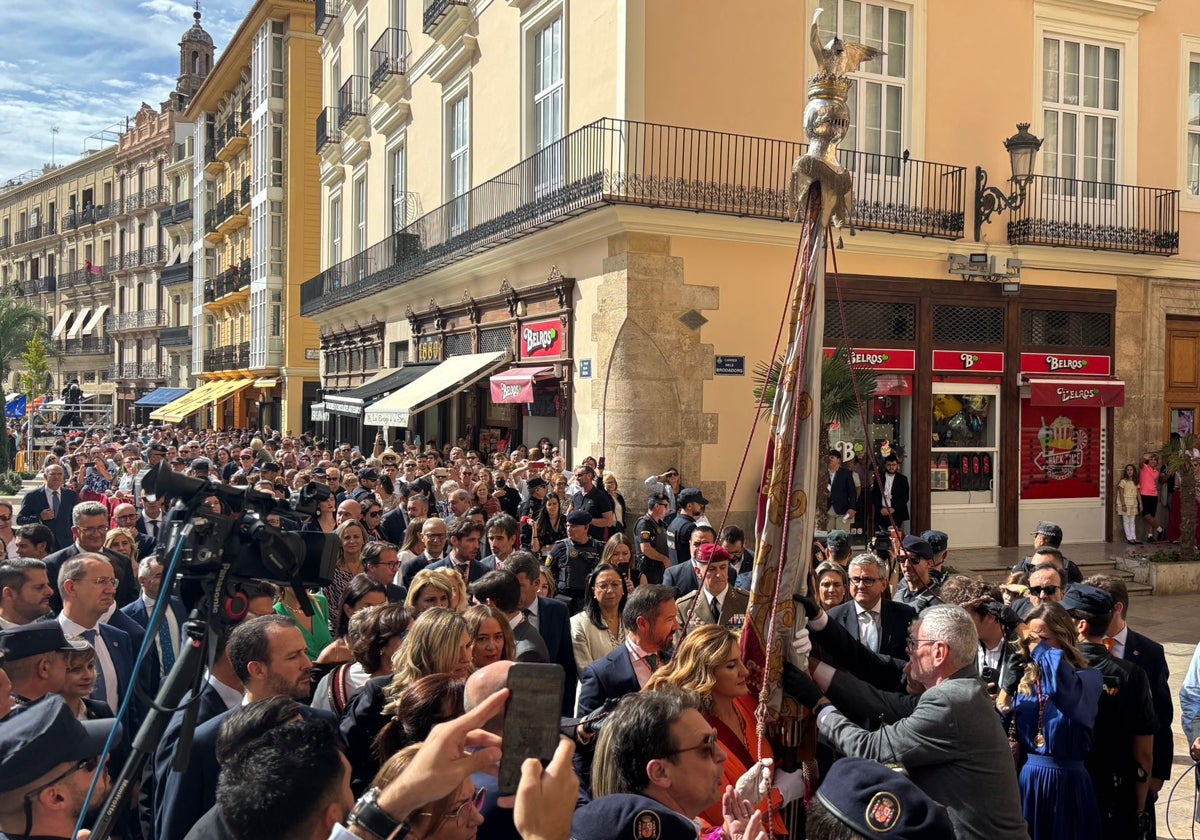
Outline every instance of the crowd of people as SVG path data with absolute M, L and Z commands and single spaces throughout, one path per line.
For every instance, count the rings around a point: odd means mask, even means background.
M 782 690 L 806 709 L 804 726 L 760 729 L 759 696 L 739 642 L 752 597 L 754 535 L 708 521 L 706 496 L 669 467 L 627 497 L 592 457 L 571 468 L 550 442 L 489 455 L 460 444 L 422 448 L 378 439 L 372 451 L 265 431 L 188 433 L 167 427 L 101 430 L 62 440 L 43 468 L 44 485 L 27 493 L 16 511 L 0 502 L 0 536 L 8 550 L 0 575 L 0 837 L 69 837 L 103 802 L 142 721 L 193 630 L 177 580 L 166 580 L 169 499 L 147 470 L 173 470 L 199 481 L 201 504 L 225 515 L 231 488 L 247 487 L 276 501 L 266 519 L 275 528 L 336 536 L 337 566 L 324 585 L 306 590 L 259 578 L 239 583 L 238 608 L 221 627 L 202 680 L 174 714 L 116 821 L 114 835 L 135 840 L 363 837 L 757 840 L 766 837 L 1153 838 L 1153 802 L 1170 773 L 1172 705 L 1162 647 L 1128 627 L 1129 597 L 1120 578 L 1082 575 L 1064 554 L 1062 528 L 1040 522 L 1032 553 L 1002 586 L 951 572 L 949 535 L 938 531 L 892 537 L 856 554 L 848 531 L 830 530 L 816 541 L 802 626 L 788 632 Z M 563 694 L 544 698 L 565 735 L 552 761 L 526 761 L 516 795 L 501 792 L 494 774 L 507 717 L 532 711 L 509 706 L 508 679 L 516 663 L 544 663 L 561 669 Z M 129 707 L 105 766 L 98 760 L 121 707 Z M 315 484 L 327 489 L 307 514 L 292 503 Z M 894 479 L 879 498 L 893 514 L 905 507 Z

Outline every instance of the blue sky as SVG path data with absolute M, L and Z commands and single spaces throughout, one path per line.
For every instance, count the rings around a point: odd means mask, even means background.
M 99 148 L 86 138 L 106 128 L 123 127 L 125 118 L 134 115 L 143 101 L 157 108 L 174 87 L 178 68 L 178 41 L 192 23 L 193 5 L 175 0 L 42 0 L 38 2 L 0 0 L 0 182 L 51 161 L 52 125 L 60 128 L 54 144 L 58 164 L 75 161 L 85 148 Z M 253 0 L 202 0 L 203 26 L 214 38 L 218 56 L 251 5 Z

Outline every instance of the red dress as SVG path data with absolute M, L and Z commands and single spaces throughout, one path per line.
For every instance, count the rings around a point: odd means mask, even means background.
M 708 717 L 709 723 L 716 729 L 720 746 L 728 757 L 723 769 L 722 792 L 726 786 L 735 785 L 739 778 L 758 760 L 774 757 L 768 740 L 763 738 L 761 754 L 756 754 L 759 742 L 754 714 L 757 703 L 754 697 L 749 695 L 735 699 L 734 706 L 745 723 L 745 732 L 736 734 L 722 721 L 714 715 Z M 775 836 L 786 836 L 787 832 L 781 817 L 782 796 L 773 788 L 769 796 L 775 808 L 774 829 Z M 722 826 L 724 819 L 720 801 L 700 813 L 700 819 L 708 826 Z M 755 808 L 767 814 L 767 797 L 757 804 Z

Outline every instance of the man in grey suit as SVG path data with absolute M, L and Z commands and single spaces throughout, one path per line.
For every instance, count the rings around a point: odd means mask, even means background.
M 840 713 L 807 674 L 793 667 L 785 670 L 784 689 L 816 712 L 820 738 L 842 754 L 902 765 L 916 785 L 947 808 L 959 838 L 966 840 L 1027 840 L 1029 834 L 1022 815 L 1013 757 L 992 701 L 977 673 L 976 662 L 979 641 L 975 624 L 960 606 L 940 605 L 926 609 L 912 625 L 907 645 L 910 652 L 908 676 L 926 687 L 911 713 L 874 731 L 865 730 Z

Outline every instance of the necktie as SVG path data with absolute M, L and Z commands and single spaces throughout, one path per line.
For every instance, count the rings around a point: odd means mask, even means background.
M 521 610 L 522 614 L 526 620 L 530 620 L 532 616 L 532 611 L 527 608 Z
M 157 541 L 158 537 L 158 533 L 159 523 L 157 520 L 150 520 L 148 524 L 150 528 L 150 535 L 153 539 Z
M 52 497 L 51 502 L 53 514 L 57 519 L 60 507 L 60 500 L 59 491 L 56 490 L 52 492 Z
M 1103 644 L 1111 654 L 1116 644 L 1116 640 L 1112 637 L 1104 637 Z
M 98 657 L 96 663 L 96 680 L 91 697 L 107 703 L 108 699 L 104 672 Z M 98 635 L 95 629 L 85 630 L 81 633 L 82 637 L 98 650 Z
M 878 652 L 879 646 L 878 618 L 873 611 L 866 611 L 861 614 L 860 635 L 860 641 L 866 646 L 874 652 Z
M 160 623 L 158 633 L 161 659 L 162 671 L 164 675 L 170 673 L 175 661 L 175 652 L 170 631 L 169 620 L 169 616 L 164 614 Z M 170 608 L 168 604 L 168 612 Z
M 649 666 L 652 672 L 656 670 L 658 666 L 658 658 L 657 654 L 651 653 L 645 654 L 644 660 Z
M 720 619 L 720 604 L 716 596 L 713 596 L 711 600 L 711 611 L 713 615 L 714 622 L 719 623 Z

